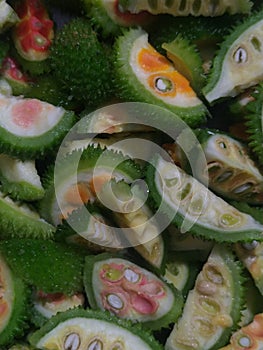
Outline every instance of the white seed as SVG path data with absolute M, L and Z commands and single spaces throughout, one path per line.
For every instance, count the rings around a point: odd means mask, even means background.
M 247 51 L 243 48 L 239 47 L 235 52 L 234 55 L 234 59 L 236 63 L 243 63 L 247 61 L 248 57 Z
M 246 347 L 250 347 L 251 346 L 251 342 L 249 338 L 246 336 L 242 337 L 239 339 L 239 345 L 246 348 Z
M 138 274 L 132 270 L 130 269 L 126 269 L 124 273 L 124 277 L 130 282 L 134 283 L 138 282 L 139 278 L 139 274 Z
M 103 345 L 101 341 L 96 339 L 90 343 L 87 349 L 88 350 L 101 350 L 103 349 Z
M 116 309 L 120 309 L 123 308 L 123 302 L 120 297 L 114 294 L 110 294 L 107 296 L 107 300 L 110 305 Z
M 242 245 L 244 249 L 248 250 L 252 250 L 256 248 L 258 244 L 259 243 L 255 240 L 251 241 L 253 242 L 245 243 L 242 244 Z
M 66 338 L 64 344 L 64 349 L 67 350 L 77 350 L 79 348 L 80 344 L 80 338 L 78 334 L 76 333 L 70 333 Z

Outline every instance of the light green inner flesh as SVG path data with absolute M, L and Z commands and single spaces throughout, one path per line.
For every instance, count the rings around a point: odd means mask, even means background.
M 39 348 L 44 348 L 48 350 L 52 350 L 56 349 L 67 350 L 72 349 L 71 344 L 79 344 L 79 346 L 75 348 L 78 350 L 106 349 L 119 349 L 132 350 L 137 349 L 144 350 L 151 350 L 151 347 L 147 343 L 137 336 L 125 329 L 112 323 L 106 322 L 101 320 L 76 317 L 77 318 L 70 319 L 61 323 L 51 331 L 44 336 L 40 340 L 36 345 Z

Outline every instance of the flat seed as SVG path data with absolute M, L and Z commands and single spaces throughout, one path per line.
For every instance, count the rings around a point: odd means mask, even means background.
M 80 345 L 80 338 L 78 334 L 76 333 L 70 333 L 66 338 L 64 344 L 64 350 L 78 350 Z
M 101 350 L 103 349 L 103 345 L 101 341 L 97 339 L 94 340 L 94 341 L 90 343 L 87 349 L 88 350 Z
M 126 269 L 124 273 L 124 277 L 130 282 L 134 283 L 138 282 L 139 278 L 139 274 L 138 274 L 132 270 L 130 269 Z
M 123 302 L 120 297 L 114 294 L 110 294 L 107 296 L 107 300 L 110 305 L 116 309 L 122 309 L 123 307 Z

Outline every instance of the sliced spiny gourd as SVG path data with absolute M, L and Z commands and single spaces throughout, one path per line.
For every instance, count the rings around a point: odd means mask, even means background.
M 114 316 L 102 311 L 74 309 L 59 314 L 55 316 L 50 320 L 41 328 L 29 336 L 30 343 L 40 349 L 51 350 L 55 349 L 66 350 L 81 350 L 104 349 L 122 349 L 131 350 L 136 348 L 142 350 L 162 350 L 163 348 L 155 339 L 151 333 L 140 327 L 140 325 L 132 325 L 129 321 L 121 320 Z
M 250 151 L 247 146 L 234 138 L 219 131 L 214 131 L 207 129 L 198 129 L 196 133 L 205 155 L 207 163 L 207 167 L 204 171 L 203 175 L 205 178 L 206 170 L 209 177 L 209 187 L 215 192 L 223 196 L 232 200 L 241 201 L 256 205 L 259 204 L 263 204 L 263 176 L 260 172 L 257 166 L 250 155 Z M 202 182 L 202 177 L 198 178 Z
M 35 99 L 0 95 L 0 143 L 2 152 L 25 159 L 32 159 L 42 157 L 47 150 L 51 150 L 59 144 L 65 135 L 73 125 L 75 121 L 75 117 L 73 112 L 66 111 L 61 107 L 56 107 L 46 102 Z
M 219 349 L 221 350 L 239 350 L 252 349 L 258 350 L 262 348 L 263 339 L 262 332 L 263 317 L 263 313 L 256 313 L 252 322 L 242 327 L 234 333 L 232 335 L 229 341 L 229 344 Z
M 1 72 L 2 76 L 8 83 L 11 86 L 12 90 L 12 94 L 16 96 L 23 95 L 28 91 L 30 87 L 29 82 L 30 84 L 30 78 L 25 74 L 23 72 L 16 61 L 11 57 L 7 56 L 2 63 Z
M 227 35 L 215 57 L 213 62 L 213 66 L 207 84 L 203 89 L 203 93 L 208 102 L 211 103 L 225 97 L 231 97 L 235 96 L 249 87 L 255 85 L 263 79 L 262 70 L 263 61 L 262 58 L 262 45 L 263 47 L 262 34 L 263 30 L 262 28 L 263 20 L 261 11 L 249 17 L 242 23 L 235 26 L 231 33 Z
M 19 21 L 19 19 L 16 13 L 12 7 L 5 1 L 7 0 L 1 0 L 0 5 L 0 33 L 2 33 L 7 30 L 14 25 Z
M 185 259 L 184 254 L 180 254 L 177 252 L 169 252 L 166 263 L 165 268 L 165 273 L 163 277 L 166 282 L 174 285 L 175 288 L 182 292 L 183 296 L 186 297 L 190 289 L 192 289 L 194 285 L 197 275 L 200 269 L 200 265 L 196 261 L 192 262 Z
M 41 199 L 44 195 L 44 189 L 41 182 L 40 176 L 38 175 L 34 160 L 23 161 L 19 159 L 11 157 L 5 154 L 0 154 L 0 174 L 1 188 L 3 193 L 9 193 L 11 197 L 18 200 L 33 201 Z
M 0 254 L 0 316 L 0 342 L 1 350 L 4 345 L 11 344 L 16 337 L 22 336 L 24 332 L 27 327 L 26 322 L 28 317 L 29 297 L 29 291 L 24 283 L 18 275 L 13 272 L 10 268 L 2 254 Z
M 107 254 L 86 257 L 84 272 L 84 284 L 89 302 L 92 308 L 98 308 L 102 310 L 107 310 L 121 318 L 132 320 L 134 322 L 141 322 L 146 327 L 153 329 L 160 329 L 167 326 L 171 323 L 176 321 L 180 315 L 183 303 L 183 299 L 181 293 L 167 284 L 151 272 L 126 259 Z
M 94 201 L 96 194 L 104 182 L 113 177 L 119 180 L 124 179 L 130 182 L 141 177 L 141 169 L 135 162 L 119 153 L 98 147 L 89 146 L 84 150 L 78 150 L 62 158 L 58 157 L 56 162 L 55 169 L 51 169 L 46 176 L 46 185 L 44 182 L 44 187 L 46 188 L 45 195 L 40 202 L 40 212 L 46 220 L 56 225 L 60 224 L 62 219 L 67 217 L 70 212 L 82 205 L 90 201 Z
M 235 245 L 235 250 L 239 258 L 247 269 L 252 277 L 261 294 L 263 295 L 263 245 L 261 242 L 253 241 L 254 242 L 241 244 L 239 243 Z
M 152 197 L 160 211 L 164 212 L 172 222 L 173 221 L 182 232 L 189 232 L 197 236 L 201 236 L 205 239 L 212 239 L 216 241 L 225 242 L 250 241 L 254 239 L 262 240 L 263 229 L 263 225 L 250 216 L 237 210 L 204 186 L 204 185 L 191 176 L 187 174 L 175 164 L 165 160 L 157 154 L 151 165 L 148 166 L 147 173 L 147 182 Z
M 41 238 L 45 239 L 52 238 L 55 230 L 55 227 L 50 224 L 40 217 L 38 213 L 32 208 L 27 205 L 20 202 L 14 201 L 8 196 L 3 194 L 0 191 L 0 236 L 1 238 L 20 237 Z
M 256 88 L 256 89 L 252 96 L 253 96 L 254 100 L 248 103 L 246 107 L 248 111 L 245 117 L 247 119 L 246 124 L 246 132 L 248 135 L 248 139 L 249 145 L 251 149 L 259 161 L 262 167 L 263 165 L 263 83 L 260 83 Z
M 64 312 L 64 311 L 78 307 L 84 307 L 85 298 L 82 293 L 76 293 L 72 295 L 66 295 L 62 293 L 45 293 L 41 291 L 33 291 L 32 302 L 33 306 L 32 307 L 30 320 L 35 326 L 40 327 L 49 319 L 53 316 L 60 312 Z
M 142 11 L 147 11 L 155 15 L 163 13 L 166 14 L 170 14 L 176 16 L 186 16 L 190 15 L 197 16 L 219 16 L 225 13 L 233 14 L 238 13 L 249 13 L 252 6 L 252 2 L 247 0 L 235 0 L 230 2 L 226 0 L 221 0 L 217 1 L 209 0 L 200 1 L 190 0 L 181 1 L 171 0 L 119 0 L 120 4 L 124 9 L 129 11 L 132 13 L 138 13 Z
M 152 18 L 150 14 L 145 12 L 140 14 L 133 14 L 127 11 L 123 11 L 123 10 L 119 4 L 119 0 L 84 0 L 83 2 L 87 12 L 87 15 L 90 17 L 93 24 L 98 31 L 101 31 L 104 37 L 120 35 L 122 27 L 142 26 L 148 23 Z
M 20 20 L 13 29 L 13 39 L 16 50 L 16 57 L 26 71 L 27 70 L 33 74 L 42 74 L 50 69 L 47 58 L 49 57 L 49 48 L 54 37 L 53 22 L 50 18 L 42 0 L 36 0 L 32 1 L 28 0 L 24 0 L 16 3 L 16 11 Z
M 113 251 L 123 249 L 124 245 L 120 231 L 116 230 L 112 223 L 95 204 L 88 204 L 75 210 L 68 216 L 67 220 L 64 220 L 57 228 L 55 236 L 56 240 L 64 241 L 68 244 L 76 244 L 87 249 L 89 251 L 96 252 Z
M 198 98 L 195 92 L 191 87 L 189 81 L 175 69 L 174 65 L 164 56 L 157 52 L 148 42 L 148 34 L 141 29 L 131 29 L 116 40 L 115 47 L 115 71 L 116 69 L 115 80 L 116 86 L 120 96 L 126 100 L 143 102 L 161 106 L 176 114 L 191 126 L 195 126 L 205 121 L 207 112 L 206 108 L 202 101 Z
M 145 260 L 158 269 L 163 270 L 164 266 L 165 250 L 165 244 L 162 235 L 162 225 L 160 216 L 155 214 L 146 202 L 145 194 L 141 188 L 135 184 L 131 189 L 130 185 L 123 181 L 115 182 L 117 181 L 113 180 L 104 184 L 104 185 L 99 193 L 98 198 L 105 207 L 111 210 L 111 214 L 117 223 L 122 229 L 122 234 L 128 242 L 128 246 L 132 246 Z
M 207 261 L 198 275 L 194 287 L 188 294 L 184 307 L 182 316 L 175 325 L 166 342 L 165 349 L 169 350 L 190 349 L 201 350 L 216 349 L 226 344 L 231 334 L 238 326 L 241 316 L 244 300 L 244 289 L 243 285 L 244 281 L 241 265 L 236 259 L 230 248 L 222 245 L 216 245 L 213 249 Z
M 71 295 L 82 290 L 83 282 L 82 284 L 83 264 L 83 257 L 67 245 L 49 240 L 33 239 L 15 239 L 4 240 L 0 242 L 0 250 L 13 271 L 18 275 L 27 283 L 46 293 L 63 293 L 67 295 Z
M 162 48 L 165 49 L 167 57 L 172 61 L 176 69 L 184 76 L 188 79 L 190 83 L 193 88 L 198 94 L 204 84 L 204 74 L 202 64 L 203 63 L 200 54 L 197 50 L 196 46 L 189 41 L 191 40 L 185 39 L 182 35 L 178 34 L 174 40 L 170 42 L 166 42 L 162 44 Z

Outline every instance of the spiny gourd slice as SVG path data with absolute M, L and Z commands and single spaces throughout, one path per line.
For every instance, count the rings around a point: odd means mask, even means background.
M 128 11 L 124 11 L 119 4 L 119 0 L 84 0 L 83 2 L 87 12 L 87 15 L 90 17 L 93 24 L 99 31 L 101 31 L 104 37 L 120 35 L 122 27 L 142 26 L 148 23 L 151 19 L 151 15 L 145 12 L 140 14 L 133 14 Z
M 238 257 L 242 262 L 252 277 L 255 283 L 255 284 L 263 296 L 263 245 L 261 242 L 253 241 L 253 242 L 245 244 L 236 243 L 234 248 Z
M 49 66 L 47 58 L 49 57 L 49 48 L 54 37 L 53 22 L 50 18 L 48 13 L 42 0 L 26 0 L 16 3 L 15 9 L 19 19 L 18 23 L 13 27 L 13 39 L 17 54 L 16 56 L 18 60 L 24 68 L 33 74 L 41 74 L 49 69 Z
M 262 39 L 263 25 L 262 11 L 260 11 L 246 18 L 243 23 L 236 25 L 221 44 L 220 48 L 215 57 L 213 62 L 213 66 L 206 85 L 203 89 L 203 93 L 208 102 L 212 103 L 222 98 L 235 96 L 249 87 L 257 84 L 263 79 L 262 70 L 262 49 L 263 43 Z
M 111 210 L 111 214 L 119 226 L 123 229 L 122 234 L 129 243 L 128 246 L 132 246 L 144 259 L 157 269 L 163 270 L 164 266 L 165 252 L 165 243 L 162 234 L 161 224 L 158 216 L 154 216 L 154 213 L 145 200 L 145 196 L 139 186 L 134 185 L 131 189 L 130 185 L 123 181 L 116 182 L 115 179 L 104 184 L 98 196 L 98 198 L 102 204 Z
M 216 241 L 225 242 L 250 241 L 254 239 L 262 240 L 263 229 L 263 225 L 250 216 L 237 210 L 204 186 L 204 185 L 191 176 L 187 174 L 180 168 L 173 163 L 165 160 L 157 154 L 151 165 L 148 166 L 146 177 L 150 193 L 158 208 L 170 218 L 182 232 L 189 232 L 197 236 L 201 236 L 205 239 L 212 239 Z
M 84 285 L 91 307 L 96 309 L 107 310 L 121 318 L 129 319 L 134 322 L 139 322 L 151 329 L 160 329 L 176 321 L 180 315 L 183 303 L 183 299 L 181 293 L 167 284 L 151 272 L 124 258 L 107 254 L 102 254 L 95 256 L 88 256 L 85 261 L 84 276 Z
M 170 350 L 178 350 L 186 348 L 200 350 L 216 349 L 226 344 L 231 334 L 238 326 L 241 316 L 244 300 L 244 280 L 241 265 L 237 260 L 231 249 L 226 246 L 220 245 L 215 245 L 207 261 L 198 275 L 194 287 L 188 294 L 184 307 L 182 316 L 175 325 L 166 342 L 165 349 Z
M 262 333 L 263 313 L 257 313 L 249 324 L 245 325 L 238 330 L 234 333 L 232 335 L 229 341 L 229 344 L 225 346 L 220 348 L 220 350 L 236 350 L 249 349 L 254 348 L 252 349 L 258 350 L 262 348 L 263 338 Z
M 50 318 L 55 315 L 59 312 L 63 312 L 70 309 L 78 307 L 84 307 L 85 300 L 86 300 L 83 293 L 76 293 L 72 295 L 66 295 L 62 293 L 45 293 L 41 291 L 34 291 L 32 297 L 32 305 L 31 316 L 30 320 L 35 326 L 40 327 Z
M 86 248 L 88 252 L 93 252 L 116 251 L 124 248 L 123 240 L 121 236 L 121 232 L 116 230 L 109 218 L 105 216 L 97 205 L 88 203 L 88 204 L 75 210 L 68 216 L 67 220 L 64 220 L 57 228 L 55 236 L 56 240 L 62 240 L 68 244 L 75 244 L 81 247 Z
M 247 0 L 233 0 L 230 2 L 226 0 L 218 0 L 220 1 L 210 0 L 199 1 L 191 0 L 180 1 L 172 0 L 120 0 L 120 4 L 124 9 L 129 11 L 132 13 L 138 13 L 142 11 L 147 11 L 155 15 L 163 13 L 166 14 L 170 14 L 174 16 L 186 16 L 190 15 L 197 16 L 219 16 L 225 13 L 233 14 L 238 13 L 249 13 L 252 6 L 252 2 Z
M 55 227 L 50 224 L 40 217 L 38 213 L 34 209 L 30 207 L 26 204 L 12 200 L 9 196 L 5 195 L 0 192 L 0 236 L 1 238 L 20 237 L 41 238 L 45 239 L 52 238 L 55 231 Z
M 56 349 L 65 350 L 110 349 L 122 349 L 131 350 L 135 348 L 142 350 L 161 350 L 164 348 L 155 339 L 152 334 L 138 325 L 133 325 L 129 322 L 125 320 L 121 320 L 114 316 L 104 312 L 96 310 L 86 310 L 76 309 L 61 313 L 55 316 L 50 320 L 41 328 L 29 336 L 30 343 L 40 349 L 51 350 Z
M 50 169 L 46 175 L 44 186 L 46 190 L 43 198 L 40 202 L 40 211 L 42 216 L 47 220 L 55 225 L 61 223 L 63 217 L 66 218 L 70 212 L 82 205 L 90 201 L 94 201 L 96 197 L 96 193 L 103 183 L 113 177 L 119 180 L 124 179 L 130 182 L 141 177 L 141 169 L 134 161 L 129 158 L 124 156 L 120 153 L 98 147 L 89 146 L 85 149 L 75 151 L 64 157 L 58 157 L 55 165 L 55 169 Z
M 75 122 L 75 118 L 74 113 L 70 111 L 66 111 L 61 107 L 57 107 L 40 100 L 27 98 L 0 95 L 0 144 L 2 152 L 24 159 L 29 159 L 40 158 L 46 151 L 51 149 L 58 145 L 59 143 Z
M 27 327 L 26 322 L 28 317 L 29 299 L 29 291 L 21 278 L 11 270 L 9 265 L 6 260 L 2 254 L 0 254 L 0 283 L 1 287 L 0 310 L 0 345 L 2 350 L 2 346 L 12 343 L 17 336 L 22 336 L 24 331 Z
M 191 126 L 196 126 L 206 120 L 207 109 L 203 103 L 197 96 L 186 77 L 179 73 L 168 59 L 156 51 L 148 41 L 148 35 L 143 29 L 131 29 L 116 40 L 115 47 L 115 53 L 116 57 L 115 62 L 115 82 L 118 90 L 121 97 L 127 100 L 148 103 L 158 105 L 167 109 L 176 114 Z
M 263 83 L 259 83 L 252 95 L 254 99 L 247 104 L 246 109 L 247 107 L 247 112 L 245 116 L 246 122 L 246 132 L 248 135 L 248 142 L 249 146 L 263 167 Z
M 46 293 L 63 293 L 67 295 L 71 295 L 82 290 L 83 257 L 67 245 L 49 240 L 33 239 L 16 239 L 5 240 L 0 242 L 0 250 L 13 271 L 23 279 L 27 283 Z
M 249 148 L 245 144 L 222 132 L 218 131 L 214 131 L 207 129 L 200 129 L 196 131 L 197 137 L 203 149 L 207 162 L 207 168 L 203 170 L 208 172 L 209 180 L 209 187 L 215 192 L 223 196 L 232 200 L 241 201 L 256 205 L 261 205 L 263 202 L 263 176 L 260 172 L 257 165 L 251 157 Z M 202 182 L 202 177 L 198 179 Z
M 36 168 L 34 160 L 23 161 L 19 159 L 11 157 L 5 154 L 0 154 L 0 174 L 1 188 L 3 193 L 9 193 L 11 197 L 18 200 L 33 201 L 41 199 L 44 195 L 44 189 L 42 185 L 41 180 Z
M 7 0 L 1 0 L 0 5 L 0 33 L 2 33 L 14 25 L 19 21 L 19 19 L 16 13 L 12 7 L 5 1 Z
M 182 296 L 186 297 L 190 289 L 192 289 L 194 285 L 197 275 L 200 269 L 199 263 L 195 261 L 194 262 L 186 261 L 184 255 L 177 252 L 169 252 L 166 263 L 165 268 L 165 272 L 163 276 L 164 280 L 168 283 L 173 284 L 175 288 L 182 292 Z
M 179 34 L 177 35 L 173 41 L 163 43 L 162 47 L 166 52 L 167 57 L 172 61 L 176 69 L 184 76 L 189 80 L 192 87 L 198 94 L 204 84 L 204 73 L 202 65 L 202 60 L 200 54 L 197 50 L 197 47 L 188 40 Z

